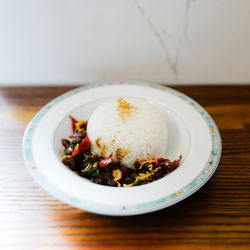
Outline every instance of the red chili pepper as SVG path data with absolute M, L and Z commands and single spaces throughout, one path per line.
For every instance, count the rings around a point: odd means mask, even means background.
M 79 153 L 84 152 L 90 148 L 91 147 L 91 143 L 88 137 L 84 137 L 86 138 L 79 144 L 78 149 L 75 149 L 72 154 L 74 156 L 78 155 Z
M 161 166 L 159 165 L 163 164 L 167 162 L 171 162 L 170 161 L 169 159 L 161 158 L 156 158 L 158 159 L 154 159 L 156 160 L 152 163 L 158 166 Z
M 182 159 L 182 154 L 181 156 L 180 154 L 179 159 L 169 163 L 167 171 L 166 175 L 167 174 L 168 174 L 175 170 L 179 165 Z
M 179 165 L 182 159 L 182 155 L 180 155 L 178 160 L 176 160 L 173 162 L 177 167 Z
M 112 158 L 113 154 L 111 153 L 110 155 L 103 160 L 99 162 L 100 167 L 103 167 L 111 163 L 112 162 Z
M 75 129 L 76 129 L 75 123 L 79 122 L 76 120 L 76 119 L 69 115 L 69 117 L 71 120 L 72 132 L 75 133 Z

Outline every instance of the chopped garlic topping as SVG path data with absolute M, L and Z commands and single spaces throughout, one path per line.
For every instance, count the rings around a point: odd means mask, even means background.
M 118 102 L 118 107 L 117 109 L 118 115 L 121 119 L 124 123 L 125 121 L 125 119 L 130 117 L 131 113 L 137 110 L 139 108 L 133 106 L 122 98 L 120 98 L 116 101 Z
M 151 177 L 152 173 L 149 173 L 148 171 L 145 173 L 140 173 L 136 178 L 136 182 L 138 180 L 142 180 L 149 179 Z
M 80 130 L 81 126 L 85 123 L 84 122 L 83 120 L 78 121 L 80 122 L 75 123 L 76 129 L 76 130 Z
M 118 169 L 117 170 L 113 170 L 113 174 L 114 180 L 115 182 L 119 181 L 122 177 L 122 171 Z

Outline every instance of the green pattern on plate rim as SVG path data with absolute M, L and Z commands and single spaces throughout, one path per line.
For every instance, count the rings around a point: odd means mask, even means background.
M 120 212 L 125 210 L 131 212 L 138 213 L 152 211 L 172 205 L 185 198 L 193 193 L 206 183 L 206 182 L 214 172 L 219 162 L 221 154 L 221 140 L 219 130 L 211 117 L 199 104 L 189 97 L 173 89 L 154 83 L 148 83 L 134 82 L 108 82 L 95 84 L 91 84 L 74 89 L 56 98 L 43 107 L 30 122 L 25 132 L 23 140 L 23 156 L 28 167 L 31 173 L 42 187 L 58 199 L 73 206 L 87 210 L 92 210 L 97 207 L 99 210 L 113 212 Z M 207 163 L 199 175 L 189 184 L 180 190 L 172 194 L 160 199 L 151 202 L 139 204 L 131 206 L 126 206 L 112 207 L 90 202 L 71 196 L 63 192 L 55 186 L 44 177 L 36 166 L 35 162 L 32 156 L 31 143 L 32 139 L 32 135 L 39 121 L 49 109 L 59 102 L 68 97 L 85 90 L 109 85 L 135 85 L 155 88 L 169 93 L 183 100 L 197 110 L 203 118 L 208 126 L 209 127 L 212 139 L 212 150 Z

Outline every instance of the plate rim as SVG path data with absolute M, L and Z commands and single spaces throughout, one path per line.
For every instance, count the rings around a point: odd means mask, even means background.
M 55 98 L 41 108 L 32 119 L 29 123 L 25 131 L 23 138 L 23 157 L 26 165 L 30 173 L 40 186 L 57 199 L 73 206 L 87 211 L 105 215 L 112 215 L 121 216 L 142 214 L 162 209 L 168 207 L 177 203 L 191 195 L 203 186 L 211 177 L 215 171 L 220 161 L 222 149 L 221 136 L 218 128 L 214 121 L 207 111 L 197 102 L 188 96 L 179 91 L 160 84 L 135 81 L 121 81 L 119 82 L 104 82 L 87 84 L 73 89 Z M 136 209 L 130 209 L 129 207 L 123 206 L 115 210 L 110 206 L 103 205 L 98 203 L 89 202 L 85 200 L 74 197 L 61 190 L 51 182 L 46 179 L 36 166 L 35 161 L 32 155 L 32 135 L 37 125 L 44 115 L 49 110 L 60 101 L 75 94 L 89 89 L 113 85 L 132 85 L 155 88 L 166 92 L 184 100 L 187 104 L 192 106 L 202 117 L 207 125 L 212 139 L 212 144 L 211 153 L 206 164 L 198 176 L 180 190 L 170 195 L 168 195 L 160 199 L 140 204 L 136 204 Z

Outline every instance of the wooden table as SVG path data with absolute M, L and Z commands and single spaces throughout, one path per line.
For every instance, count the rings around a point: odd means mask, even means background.
M 96 215 L 74 208 L 56 200 L 39 187 L 27 171 L 22 158 L 22 137 L 26 126 L 31 119 L 42 106 L 55 97 L 73 88 L 74 87 L 0 87 L 0 249 L 115 249 L 240 249 L 250 249 L 250 122 L 250 86 L 185 86 L 175 88 L 195 99 L 212 115 L 220 130 L 223 143 L 222 159 L 214 175 L 204 187 L 187 199 L 167 209 L 149 214 L 131 217 L 112 217 Z

